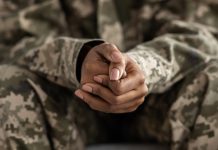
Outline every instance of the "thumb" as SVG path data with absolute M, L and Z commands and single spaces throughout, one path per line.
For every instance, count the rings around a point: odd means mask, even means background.
M 95 48 L 98 53 L 99 54 L 105 58 L 109 63 L 109 74 L 110 80 L 119 80 L 125 73 L 125 66 L 126 68 L 125 58 L 118 48 L 114 45 L 113 44 L 103 43 Z
M 120 77 L 125 77 L 126 75 L 126 74 L 125 70 L 126 66 L 125 62 L 121 62 L 123 61 L 116 63 L 110 63 L 109 70 L 109 76 L 110 80 L 118 80 L 122 78 Z

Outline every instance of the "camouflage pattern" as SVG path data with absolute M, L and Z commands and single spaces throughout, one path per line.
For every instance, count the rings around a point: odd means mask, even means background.
M 15 149 L 22 150 L 36 150 L 40 149 L 47 150 L 53 149 L 58 150 L 73 150 L 84 149 L 84 144 L 88 144 L 103 141 L 105 136 L 104 131 L 99 123 L 96 115 L 94 111 L 90 109 L 78 99 L 74 97 L 72 92 L 65 88 L 60 87 L 46 80 L 42 79 L 25 69 L 20 67 L 9 65 L 1 65 L 0 69 L 1 77 L 0 82 L 1 86 L 0 91 L 0 119 L 1 117 L 0 125 L 0 149 L 3 150 Z M 93 137 L 90 139 L 87 137 Z M 101 136 L 101 139 L 98 137 Z M 54 94 L 47 94 L 52 93 Z
M 25 2 L 18 0 L 0 0 L 0 49 L 1 53 L 0 60 L 0 83 L 0 149 L 83 149 L 86 144 L 110 140 L 116 137 L 110 131 L 117 131 L 122 134 L 121 139 L 129 141 L 136 139 L 140 141 L 147 141 L 147 136 L 154 138 L 161 142 L 171 144 L 172 150 L 187 149 L 193 150 L 198 149 L 218 150 L 218 144 L 218 38 L 218 12 L 218 0 L 139 0 L 135 1 L 131 0 L 120 1 L 116 0 L 34 0 Z M 122 51 L 127 53 L 141 68 L 144 72 L 149 90 L 149 95 L 143 105 L 134 113 L 121 115 L 103 114 L 91 110 L 73 97 L 73 90 L 79 86 L 76 76 L 76 64 L 78 55 L 84 43 L 97 39 L 99 39 L 116 44 Z M 60 90 L 62 95 L 57 96 Z

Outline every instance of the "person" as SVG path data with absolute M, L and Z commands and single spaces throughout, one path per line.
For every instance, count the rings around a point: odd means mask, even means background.
M 24 149 L 29 150 L 40 149 L 47 150 L 84 149 L 86 145 L 95 143 L 124 141 L 129 142 L 143 142 L 156 141 L 171 145 L 171 150 L 188 149 L 203 149 L 214 150 L 218 148 L 217 142 L 218 138 L 218 47 L 217 14 L 218 2 L 214 0 L 188 1 L 182 0 L 128 0 L 124 1 L 102 0 L 43 0 L 21 1 L 9 0 L 0 2 L 0 48 L 1 52 L 0 69 L 0 149 Z

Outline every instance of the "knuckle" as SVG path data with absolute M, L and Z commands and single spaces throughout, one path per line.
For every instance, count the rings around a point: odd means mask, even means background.
M 140 72 L 139 78 L 139 82 L 140 84 L 144 84 L 145 80 L 145 75 L 141 73 Z
M 93 94 L 97 94 L 100 95 L 101 93 L 101 88 L 98 86 L 93 86 L 92 88 L 92 92 Z
M 108 43 L 105 43 L 103 46 L 104 49 L 112 49 L 113 48 L 112 44 Z
M 141 86 L 139 89 L 138 87 L 139 92 L 138 90 L 139 93 L 138 95 L 139 97 L 143 97 L 147 96 L 148 92 L 148 89 L 146 85 Z
M 142 89 L 142 93 L 144 97 L 145 96 L 148 94 L 148 88 L 145 84 Z
M 106 86 L 109 86 L 108 83 L 109 82 L 105 79 L 102 79 L 102 84 Z

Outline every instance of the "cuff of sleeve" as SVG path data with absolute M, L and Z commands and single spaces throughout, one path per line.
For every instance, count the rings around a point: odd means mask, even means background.
M 144 69 L 146 69 L 144 66 L 145 62 L 143 58 L 144 57 L 140 57 L 142 56 L 135 54 L 137 53 L 132 52 L 128 52 L 127 54 L 137 65 L 138 63 L 139 68 L 143 71 L 146 77 L 145 83 L 148 88 L 148 92 L 149 94 L 152 88 L 150 84 L 148 82 L 148 76 L 146 72 L 148 71 Z
M 159 93 L 165 90 L 164 83 L 166 83 L 171 78 L 169 78 L 172 73 L 171 74 L 170 64 L 164 63 L 163 62 L 165 61 L 150 50 L 149 49 L 144 47 L 144 51 L 130 52 L 127 53 L 139 66 L 144 73 L 146 78 L 145 83 L 147 85 L 148 89 L 148 93 Z
M 92 40 L 88 41 L 85 43 L 83 45 L 80 50 L 77 58 L 76 67 L 76 77 L 78 82 L 80 82 L 81 78 L 81 70 L 83 62 L 89 51 L 94 47 L 103 43 L 105 42 L 103 40 L 99 40 L 95 39 L 97 40 Z
M 154 92 L 161 83 L 167 80 L 167 74 L 169 74 L 166 69 L 165 71 L 163 66 L 158 60 L 152 52 L 147 52 L 144 50 L 145 51 L 135 52 L 128 52 L 127 55 L 135 61 L 139 66 L 144 73 L 146 78 L 145 83 L 147 85 L 148 89 L 148 93 L 150 93 Z M 148 48 L 147 51 L 149 51 Z

